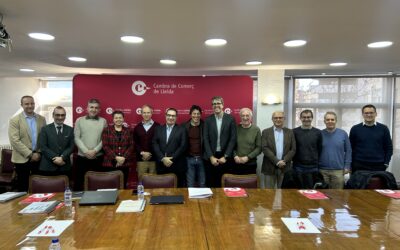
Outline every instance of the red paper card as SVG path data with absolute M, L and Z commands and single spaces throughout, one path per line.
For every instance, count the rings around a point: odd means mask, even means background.
M 224 193 L 225 191 L 226 196 L 231 197 L 246 197 L 248 196 L 246 190 L 242 188 L 224 188 Z
M 39 202 L 48 200 L 56 195 L 54 194 L 56 193 L 40 193 L 36 194 L 32 194 L 23 200 L 19 202 L 23 204 L 28 204 L 34 202 Z
M 328 197 L 323 193 L 316 190 L 298 190 L 301 194 L 310 199 L 329 199 L 329 197 Z
M 400 190 L 381 189 L 376 189 L 375 191 L 383 195 L 391 198 L 400 199 Z

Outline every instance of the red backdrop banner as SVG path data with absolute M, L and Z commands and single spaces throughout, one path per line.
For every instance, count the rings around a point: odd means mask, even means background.
M 213 113 L 210 99 L 214 96 L 221 96 L 224 100 L 224 112 L 232 114 L 235 118 L 236 122 L 240 122 L 239 113 L 240 108 L 247 107 L 252 108 L 253 100 L 253 80 L 248 76 L 212 76 L 208 77 L 186 76 L 135 76 L 129 75 L 125 76 L 117 75 L 76 75 L 73 80 L 73 121 L 86 114 L 87 101 L 92 98 L 98 99 L 101 103 L 101 109 L 100 116 L 104 117 L 111 125 L 112 119 L 111 115 L 113 111 L 120 110 L 124 112 L 126 125 L 132 128 L 141 121 L 141 108 L 143 104 L 147 104 L 153 107 L 153 120 L 163 124 L 165 123 L 165 109 L 172 107 L 178 110 L 178 122 L 179 124 L 190 119 L 189 114 L 190 107 L 194 104 L 199 105 L 203 110 L 202 119 Z M 136 186 L 137 182 L 137 175 L 135 170 L 131 169 L 128 179 L 127 188 L 132 188 Z
M 73 80 L 73 121 L 86 113 L 87 101 L 92 98 L 100 99 L 101 105 L 101 116 L 107 119 L 110 124 L 112 122 L 111 113 L 115 110 L 120 110 L 124 112 L 126 125 L 133 128 L 137 123 L 141 121 L 140 111 L 143 104 L 150 104 L 153 108 L 153 119 L 164 125 L 165 121 L 165 110 L 170 107 L 175 107 L 178 111 L 178 123 L 182 123 L 189 119 L 189 110 L 192 104 L 199 105 L 203 110 L 203 119 L 212 113 L 211 98 L 214 96 L 222 96 L 224 100 L 224 111 L 233 115 L 238 123 L 239 121 L 239 110 L 243 107 L 253 108 L 253 80 L 248 76 L 208 76 L 204 77 L 198 76 L 139 76 L 129 75 L 125 76 L 117 75 L 76 75 Z

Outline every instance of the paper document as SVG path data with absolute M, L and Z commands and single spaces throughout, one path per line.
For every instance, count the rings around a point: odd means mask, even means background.
M 281 219 L 287 227 L 291 233 L 321 233 L 318 228 L 314 225 L 312 223 L 308 218 L 281 218 Z
M 144 210 L 146 202 L 146 200 L 122 200 L 116 211 L 118 213 L 122 213 L 137 212 L 141 212 Z
M 189 196 L 189 198 L 205 198 L 212 197 L 213 194 L 210 188 L 188 188 Z
M 46 220 L 39 226 L 27 235 L 29 237 L 55 237 L 60 236 L 63 231 L 75 221 L 73 220 Z

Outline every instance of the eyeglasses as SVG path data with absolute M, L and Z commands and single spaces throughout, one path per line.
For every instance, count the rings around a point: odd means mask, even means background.
M 222 103 L 220 102 L 215 102 L 211 104 L 215 106 L 218 105 L 222 105 Z
M 302 116 L 301 119 L 312 119 L 314 117 L 310 116 Z
M 54 116 L 59 117 L 65 117 L 67 115 L 65 114 L 54 114 Z
M 284 117 L 273 117 L 272 119 L 276 120 L 280 119 L 284 119 Z
M 176 117 L 176 115 L 166 114 L 166 117 Z

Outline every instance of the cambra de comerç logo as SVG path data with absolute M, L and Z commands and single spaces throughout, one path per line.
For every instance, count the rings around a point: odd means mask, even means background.
M 150 87 L 146 87 L 148 86 L 142 81 L 138 80 L 139 81 L 135 81 L 132 85 L 132 91 L 135 95 L 140 96 L 144 95 L 149 88 L 150 90 Z

